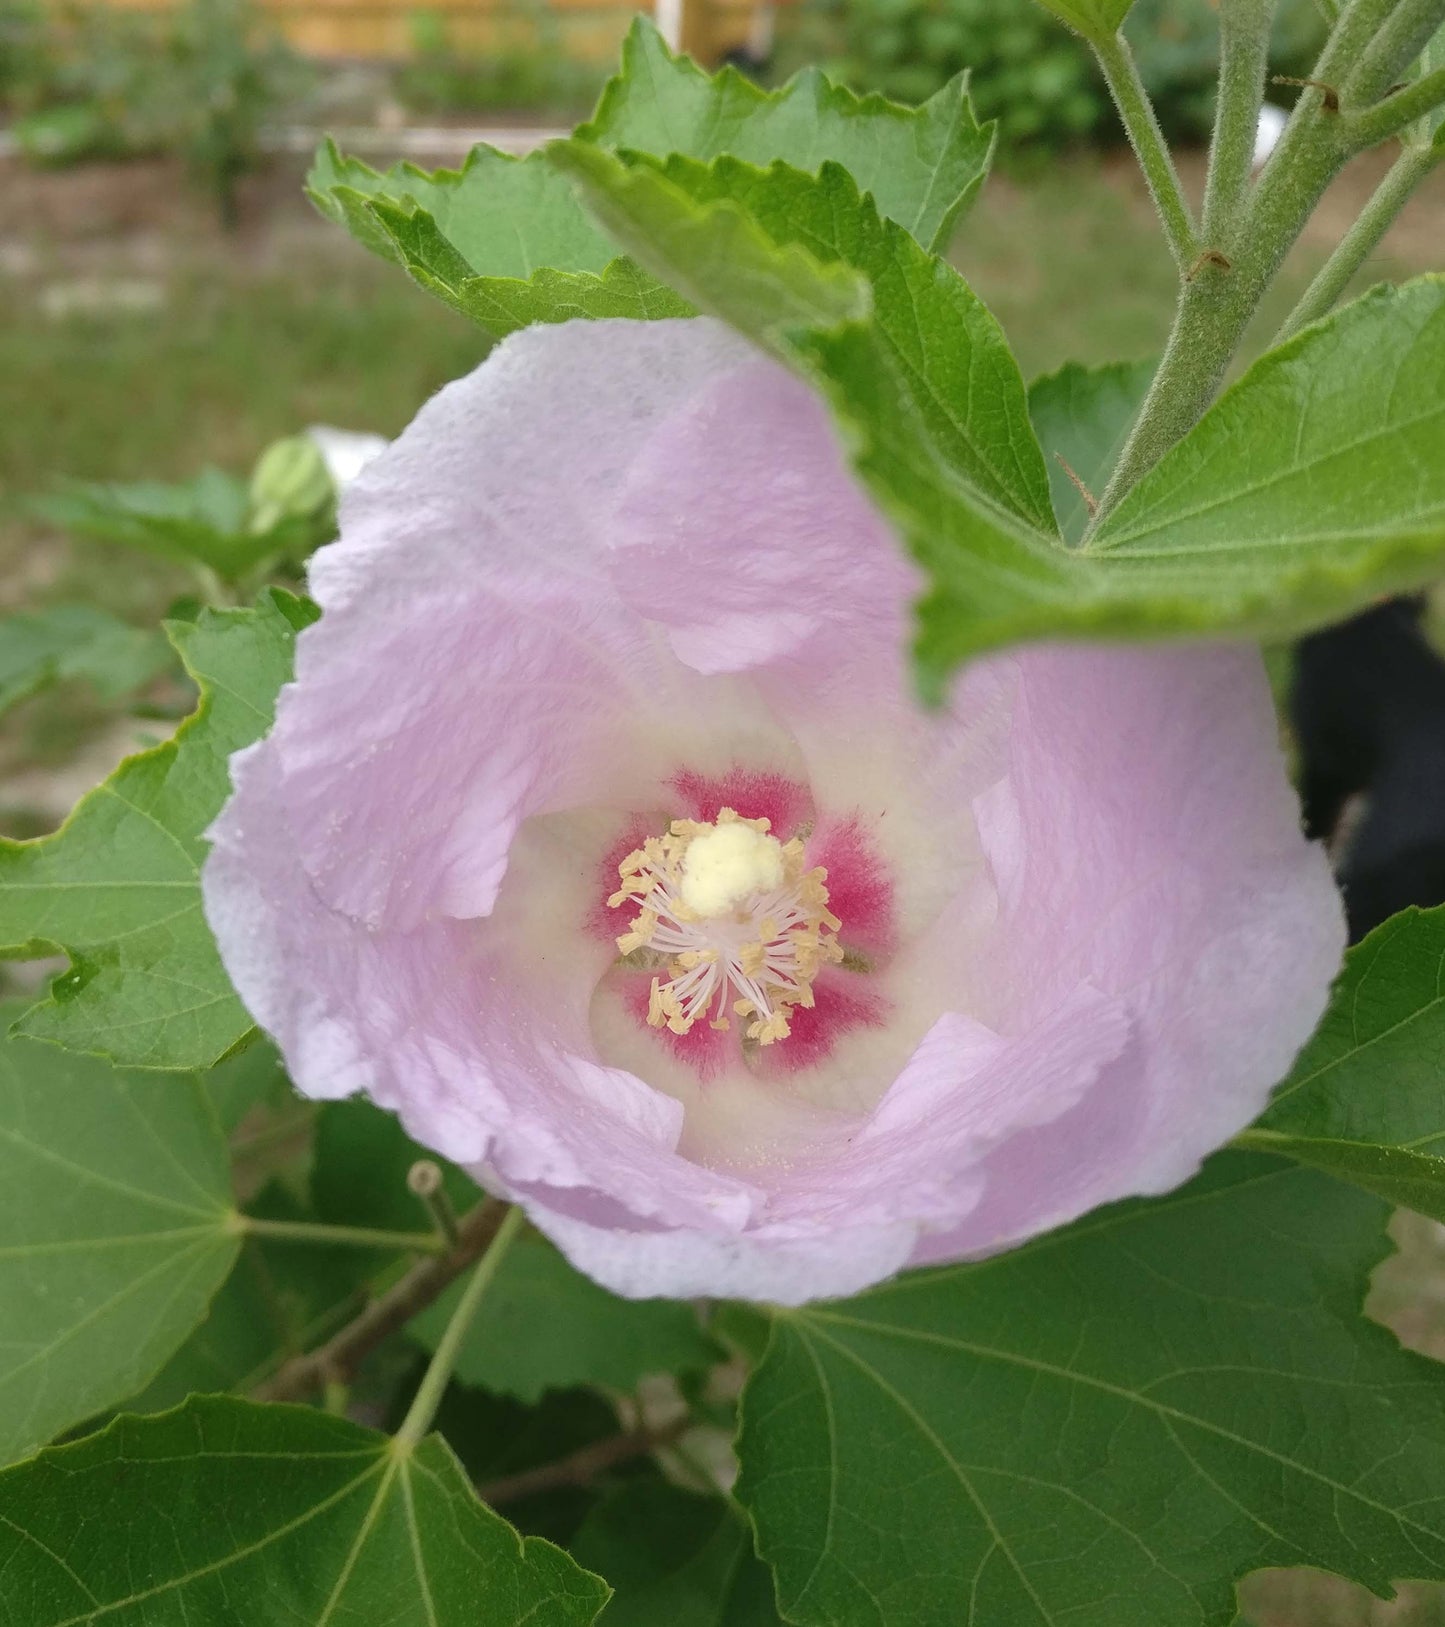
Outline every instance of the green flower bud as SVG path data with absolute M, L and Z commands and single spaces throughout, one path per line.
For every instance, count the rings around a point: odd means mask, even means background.
M 251 512 L 250 529 L 253 534 L 265 533 L 286 518 L 307 518 L 316 514 L 334 499 L 335 492 L 325 462 L 316 444 L 307 435 L 295 435 L 275 442 L 264 450 L 252 473 L 249 492 Z

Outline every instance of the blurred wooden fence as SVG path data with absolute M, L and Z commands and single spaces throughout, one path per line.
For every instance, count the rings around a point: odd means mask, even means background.
M 402 60 L 414 53 L 414 18 L 423 14 L 444 22 L 449 44 L 460 54 L 475 54 L 522 41 L 544 26 L 554 31 L 565 54 L 579 61 L 606 61 L 615 57 L 622 38 L 639 8 L 651 16 L 655 8 L 613 0 L 256 0 L 259 11 L 274 22 L 297 51 L 322 60 Z M 665 35 L 704 61 L 716 62 L 731 51 L 749 46 L 767 9 L 764 0 L 658 0 L 656 18 Z M 173 0 L 102 0 L 120 9 L 164 11 Z

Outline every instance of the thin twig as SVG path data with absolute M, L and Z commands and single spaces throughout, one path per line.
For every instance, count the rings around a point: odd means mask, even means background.
M 322 1389 L 329 1382 L 347 1382 L 352 1378 L 367 1354 L 437 1299 L 445 1289 L 486 1251 L 509 1212 L 509 1205 L 490 1198 L 468 1212 L 458 1223 L 458 1245 L 443 1255 L 422 1260 L 321 1347 L 285 1363 L 271 1379 L 254 1392 L 257 1400 L 298 1400 Z
M 563 1487 L 585 1486 L 602 1473 L 618 1464 L 640 1456 L 648 1455 L 673 1443 L 690 1427 L 691 1419 L 685 1415 L 664 1426 L 623 1432 L 588 1445 L 561 1459 L 510 1475 L 479 1486 L 478 1491 L 482 1499 L 494 1507 L 540 1492 Z

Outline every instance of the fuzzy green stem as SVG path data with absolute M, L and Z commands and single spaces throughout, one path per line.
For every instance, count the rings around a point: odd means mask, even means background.
M 1349 137 L 1357 150 L 1376 145 L 1402 132 L 1406 127 L 1445 103 L 1445 65 L 1415 80 L 1367 111 L 1351 115 L 1347 121 Z
M 514 1207 L 508 1212 L 465 1287 L 406 1415 L 394 1438 L 397 1450 L 410 1450 L 420 1441 L 430 1427 L 450 1379 L 463 1340 L 510 1245 L 525 1224 L 525 1217 L 521 1209 Z
M 1187 276 L 1163 358 L 1086 536 L 1091 535 L 1128 492 L 1196 423 L 1213 399 L 1261 299 L 1328 185 L 1356 149 L 1346 134 L 1334 90 L 1346 68 L 1390 14 L 1394 0 L 1352 0 L 1342 13 L 1311 77 L 1319 83 L 1303 92 L 1235 233 L 1236 254 L 1224 263 L 1205 257 Z
M 1303 327 L 1329 313 L 1352 278 L 1378 245 L 1422 179 L 1445 157 L 1445 148 L 1411 146 L 1404 149 L 1358 218 L 1315 277 L 1273 341 L 1279 345 Z
M 1445 0 L 1402 0 L 1378 30 L 1356 65 L 1346 76 L 1344 86 L 1346 102 L 1353 104 L 1371 104 L 1385 96 L 1398 79 L 1404 76 L 1445 20 Z
M 1355 71 L 1374 39 L 1387 24 L 1399 5 L 1399 0 L 1351 0 L 1341 11 L 1313 75 L 1338 87 Z
M 1187 270 L 1198 251 L 1194 224 L 1171 157 L 1127 40 L 1121 35 L 1090 40 L 1143 171 L 1172 252 L 1182 273 Z
M 1285 132 L 1258 185 L 1238 235 L 1238 254 L 1226 265 L 1205 261 L 1185 284 L 1164 356 L 1090 528 L 1095 528 L 1149 469 L 1194 426 L 1214 397 L 1250 321 L 1285 256 L 1349 152 L 1339 138 L 1339 116 L 1325 109 L 1321 92 L 1308 89 Z
M 1207 246 L 1232 257 L 1236 232 L 1244 213 L 1262 102 L 1275 0 L 1224 0 L 1220 13 L 1220 44 L 1221 60 L 1214 131 L 1211 144 L 1203 214 L 1203 237 Z
M 316 1245 L 383 1248 L 430 1253 L 443 1253 L 447 1247 L 446 1240 L 432 1233 L 403 1232 L 386 1229 L 359 1228 L 337 1225 L 272 1220 L 246 1215 L 236 1215 L 235 1229 L 249 1236 Z

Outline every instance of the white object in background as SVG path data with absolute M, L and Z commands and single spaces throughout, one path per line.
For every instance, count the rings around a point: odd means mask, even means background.
M 669 49 L 675 52 L 680 50 L 682 40 L 684 0 L 655 0 L 654 11 L 655 25 Z
M 1261 106 L 1254 144 L 1253 167 L 1257 170 L 1263 166 L 1277 145 L 1290 115 L 1278 106 L 1266 102 Z
M 386 438 L 376 434 L 350 431 L 327 425 L 312 425 L 305 432 L 319 451 L 338 494 L 359 474 L 364 467 L 389 444 Z

